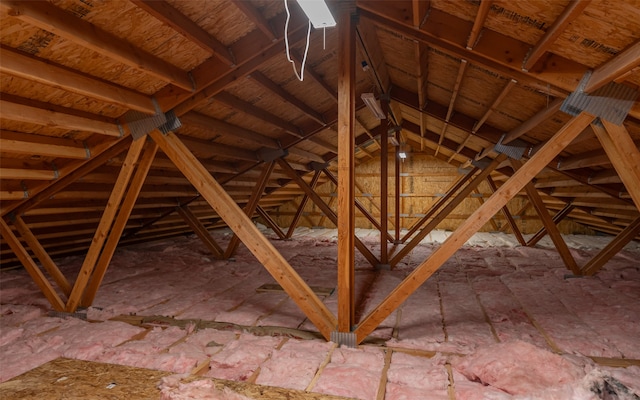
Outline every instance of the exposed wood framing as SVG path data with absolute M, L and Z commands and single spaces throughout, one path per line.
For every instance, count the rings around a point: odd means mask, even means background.
M 22 245 L 19 240 L 12 231 L 3 218 L 0 218 L 0 233 L 4 239 L 19 259 L 33 280 L 56 311 L 63 311 L 65 307 L 64 303 L 56 292 L 49 281 L 38 267 L 27 251 Z
M 169 132 L 166 136 L 155 130 L 150 135 L 163 151 L 176 165 L 202 196 L 263 265 L 291 298 L 319 330 L 324 337 L 328 340 L 337 323 L 336 319 L 333 315 L 300 277 L 286 260 L 264 236 L 220 185 L 184 145 L 175 134 Z
M 6 47 L 0 47 L 0 71 L 9 74 L 67 90 L 71 92 L 112 103 L 143 112 L 156 113 L 150 97 L 134 91 L 102 81 L 62 67 L 48 61 L 46 62 L 37 58 Z
M 259 202 L 264 193 L 268 181 L 276 163 L 272 161 L 264 164 L 260 176 L 256 182 L 248 202 L 243 209 L 248 218 L 253 218 L 252 217 Z M 239 244 L 239 238 L 235 233 L 230 240 L 224 253 L 224 259 L 231 257 L 235 252 Z
M 381 167 L 380 178 L 380 228 L 381 232 L 388 232 L 388 223 L 389 219 L 388 210 L 388 180 L 389 174 L 388 167 L 389 149 L 388 132 L 385 128 L 380 135 L 380 169 Z M 387 241 L 381 233 L 380 240 L 381 251 L 380 258 L 380 263 L 387 266 L 389 255 Z
M 506 156 L 500 155 L 481 171 L 445 205 L 442 208 L 437 215 L 433 216 L 425 226 L 400 250 L 394 255 L 390 262 L 391 265 L 395 265 L 399 262 L 411 251 L 434 229 L 465 199 L 470 195 L 472 191 L 480 185 L 489 175 L 496 168 L 506 159 Z M 467 180 L 462 178 L 461 182 Z M 454 188 L 458 186 L 454 184 Z
M 455 230 L 453 234 L 438 248 L 433 252 L 431 256 L 409 274 L 376 308 L 363 318 L 355 331 L 358 343 L 363 340 L 439 268 L 474 234 L 497 212 L 529 182 L 593 120 L 593 116 L 583 113 L 572 119 L 546 143 L 541 150 L 528 160 L 524 166 L 513 174 L 492 196 Z
M 402 237 L 401 242 L 404 243 L 416 233 L 422 226 L 425 223 L 456 193 L 479 171 L 479 167 L 474 167 L 466 174 L 453 183 L 444 195 L 423 212 L 425 215 L 411 226 L 406 234 Z
M 435 156 L 437 156 L 439 152 L 440 147 L 445 136 L 446 131 L 450 120 L 453 113 L 456 99 L 459 92 L 462 80 L 468 63 L 466 59 L 461 59 L 461 61 L 456 79 L 452 93 L 444 123 L 442 129 L 440 133 L 440 137 L 438 141 L 438 145 L 436 148 Z
M 388 232 L 382 231 L 382 228 L 380 224 L 369 212 L 359 200 L 354 197 L 355 206 L 370 223 L 377 229 L 381 232 L 381 237 L 392 243 L 394 240 Z M 326 168 L 322 170 L 332 183 L 333 182 L 337 186 L 339 182 L 338 178 L 329 170 Z
M 143 0 L 131 0 L 134 4 L 172 28 L 183 36 L 199 46 L 205 50 L 210 52 L 220 60 L 230 66 L 235 65 L 235 60 L 229 49 L 186 16 L 166 2 Z
M 291 223 L 290 224 L 285 236 L 287 238 L 291 238 L 303 213 L 307 203 L 308 203 L 309 197 L 306 193 L 302 199 L 299 205 Z M 310 183 L 310 188 L 314 191 L 317 184 L 321 174 L 321 170 L 315 171 Z
M 11 15 L 40 28 L 58 35 L 113 59 L 143 71 L 157 78 L 173 84 L 189 92 L 194 88 L 188 73 L 157 57 L 134 47 L 117 37 L 86 21 L 80 19 L 48 2 L 42 1 L 19 2 L 15 1 L 2 1 L 2 7 L 9 10 Z
M 586 7 L 590 4 L 591 0 L 571 0 L 560 15 L 547 30 L 544 35 L 529 52 L 523 63 L 522 69 L 526 71 L 530 70 L 543 55 L 550 49 L 554 42 L 558 39 L 573 20 L 580 16 Z
M 288 174 L 291 179 L 304 191 L 322 212 L 324 217 L 328 218 L 333 224 L 337 226 L 337 215 L 325 201 L 314 191 L 310 187 L 286 161 L 281 158 L 277 160 L 277 161 L 283 171 Z M 370 263 L 372 266 L 379 264 L 379 261 L 367 247 L 354 234 L 355 246 Z M 336 199 L 336 197 L 332 197 L 331 200 Z M 318 225 L 322 225 L 322 221 L 321 223 Z
M 101 218 L 92 240 L 91 245 L 86 255 L 79 273 L 74 284 L 72 291 L 67 301 L 66 308 L 66 312 L 75 312 L 81 300 L 104 244 L 111 229 L 113 222 L 134 170 L 145 143 L 142 139 L 132 142 L 128 152 Z
M 263 208 L 259 205 L 258 205 L 256 209 L 256 211 L 260 217 L 262 217 L 265 223 L 277 234 L 280 239 L 287 239 L 287 238 L 285 234 L 282 230 Z
M 544 108 L 535 115 L 519 126 L 506 134 L 502 142 L 505 144 L 509 143 L 523 135 L 549 118 L 559 111 L 564 99 L 562 98 L 558 98 L 551 102 L 548 107 Z
M 593 129 L 608 157 L 621 179 L 634 202 L 638 210 L 640 210 L 640 152 L 626 129 L 623 125 L 616 125 L 602 119 L 603 128 L 597 124 L 592 124 Z
M 81 305 L 85 307 L 92 305 L 99 288 L 129 219 L 157 152 L 158 147 L 156 143 L 149 140 L 145 142 L 146 138 L 137 140 L 144 143 L 143 153 L 139 160 L 137 167 L 126 194 L 111 228 L 103 248 L 96 263 L 89 282 L 81 300 Z
M 552 240 L 565 265 L 576 275 L 580 274 L 580 269 L 572 255 L 557 226 L 554 222 L 545 205 L 540 195 L 532 182 L 528 182 L 524 187 L 529 199 L 540 218 L 549 236 Z M 511 164 L 516 171 L 523 167 L 522 161 L 511 159 Z
M 71 286 L 69 282 L 59 269 L 55 263 L 20 216 L 15 216 L 13 223 L 22 238 L 38 259 L 43 267 L 55 281 L 65 295 L 68 297 L 71 291 Z
M 592 92 L 632 70 L 640 64 L 640 40 L 635 42 L 635 43 L 603 65 L 595 69 L 585 87 L 584 91 L 588 93 Z M 637 115 L 632 110 L 632 114 L 637 117 Z
M 480 34 L 492 3 L 492 0 L 481 0 L 479 6 L 473 26 L 468 38 L 466 46 L 467 50 L 472 50 L 478 40 L 479 40 Z
M 345 2 L 340 5 L 338 31 L 341 38 L 338 47 L 338 144 L 337 221 L 338 239 L 337 264 L 338 310 L 338 332 L 350 332 L 355 322 L 355 212 L 354 206 L 355 200 L 355 73 L 356 33 L 355 2 Z M 331 178 L 331 175 L 325 168 L 325 175 Z
M 187 205 L 183 205 L 176 207 L 176 210 L 193 231 L 200 239 L 214 256 L 216 259 L 224 259 L 224 252 L 203 224 L 198 219 L 189 208 Z
M 518 241 L 521 245 L 525 246 L 527 243 L 519 229 L 511 213 L 506 204 L 501 209 L 504 216 L 507 221 L 508 225 Z M 497 186 L 491 176 L 487 176 L 487 181 L 493 193 L 497 190 Z
M 604 248 L 582 268 L 581 273 L 588 276 L 594 275 L 596 273 L 616 254 L 627 244 L 637 236 L 640 232 L 640 216 L 632 222 L 624 229 Z
M 563 219 L 571 213 L 575 207 L 575 206 L 569 203 L 554 215 L 552 219 L 555 225 L 559 224 Z M 546 235 L 547 231 L 545 226 L 544 226 L 526 242 L 526 246 L 532 247 L 542 239 Z
M 49 126 L 56 126 L 72 130 L 76 130 L 96 133 L 107 136 L 118 137 L 122 136 L 123 132 L 116 124 L 97 119 L 91 119 L 86 117 L 50 110 L 6 100 L 8 96 L 3 94 L 2 99 L 0 99 L 0 115 L 6 118 L 17 121 Z

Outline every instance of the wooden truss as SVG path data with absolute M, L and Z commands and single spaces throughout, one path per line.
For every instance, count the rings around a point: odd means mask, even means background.
M 502 185 L 496 185 L 490 175 L 508 158 L 502 153 L 482 166 L 474 168 L 457 182 L 400 238 L 399 158 L 395 158 L 395 238 L 389 234 L 389 207 L 387 195 L 381 197 L 379 222 L 356 200 L 355 163 L 355 112 L 356 24 L 351 1 L 340 7 L 339 25 L 340 45 L 338 50 L 339 66 L 337 103 L 338 107 L 338 177 L 325 168 L 318 168 L 308 184 L 284 158 L 264 163 L 259 179 L 247 203 L 241 208 L 183 142 L 174 132 L 153 131 L 143 140 L 132 141 L 129 135 L 97 147 L 98 155 L 69 165 L 55 183 L 34 189 L 31 197 L 2 210 L 0 232 L 55 310 L 73 312 L 80 306 L 89 307 L 94 300 L 158 150 L 163 152 L 234 233 L 226 249 L 222 250 L 187 204 L 179 204 L 167 214 L 177 212 L 216 258 L 229 258 L 242 242 L 328 340 L 334 331 L 354 334 L 360 343 L 448 260 L 463 244 L 498 212 L 503 212 L 512 230 L 521 244 L 533 245 L 545 234 L 549 234 L 567 267 L 575 274 L 592 275 L 640 232 L 640 218 L 636 219 L 584 267 L 579 268 L 555 225 L 575 209 L 570 203 L 552 218 L 531 180 L 590 125 L 637 207 L 640 210 L 640 153 L 625 128 L 583 113 L 572 118 L 525 162 L 511 160 L 514 171 Z M 126 151 L 126 156 L 78 275 L 72 284 L 63 274 L 22 219 L 21 214 L 58 192 L 115 156 Z M 328 309 L 286 260 L 252 222 L 253 215 L 258 214 L 281 239 L 290 238 L 309 199 L 338 227 L 337 285 L 338 289 L 338 316 Z M 176 98 L 168 89 L 157 96 L 162 109 L 171 109 L 195 123 L 212 123 L 191 110 L 213 96 L 219 101 L 229 103 L 240 101 L 222 92 L 226 85 L 255 71 L 262 61 L 280 51 L 280 44 L 267 25 L 256 23 L 274 43 L 261 51 L 245 52 L 239 60 L 220 43 L 207 41 L 198 30 L 187 32 L 193 41 L 213 50 L 217 61 L 207 64 L 197 76 L 197 88 L 192 95 L 193 78 L 160 60 L 126 60 L 147 65 L 150 72 L 185 90 L 186 95 Z M 452 235 L 396 287 L 380 304 L 360 321 L 355 321 L 355 249 L 359 250 L 371 265 L 396 265 L 485 180 L 494 192 Z M 285 234 L 259 203 L 276 164 L 305 194 L 288 230 Z M 363 9 L 363 16 L 370 21 L 395 26 L 398 31 L 470 61 L 486 61 L 488 49 L 472 52 L 488 9 L 485 3 L 463 51 L 452 47 L 449 41 L 437 40 L 427 31 L 413 30 L 383 18 L 379 11 Z M 524 188 L 545 227 L 525 243 L 506 204 Z M 42 28 L 60 27 L 61 35 L 77 41 L 82 35 L 74 34 L 68 16 L 46 3 L 43 9 L 25 3 L 20 5 L 21 17 Z M 380 231 L 381 254 L 379 259 L 355 235 L 356 208 Z M 526 70 L 534 65 L 562 29 L 585 6 L 572 6 L 538 44 L 525 64 Z M 444 136 L 448 124 L 453 122 L 454 95 L 445 112 L 443 132 L 433 135 L 417 127 L 422 139 L 431 138 L 437 145 L 436 151 L 451 146 L 456 153 L 470 155 L 464 144 L 449 144 Z M 105 125 L 57 112 L 54 117 L 71 127 L 84 129 L 108 136 L 119 136 L 114 124 Z M 154 112 L 150 99 L 144 96 L 123 96 L 111 87 L 98 85 L 91 94 L 107 98 L 127 98 L 126 106 L 139 111 Z M 61 68 L 56 74 L 42 74 L 39 81 L 59 85 L 77 93 L 85 89 L 82 79 Z M 558 110 L 562 102 L 558 99 L 545 110 L 505 136 L 504 144 L 515 140 Z M 322 173 L 337 186 L 337 215 L 314 189 Z M 388 131 L 380 132 L 381 193 L 388 193 Z M 633 63 L 632 57 L 625 55 L 621 65 L 611 65 L 599 70 L 589 89 L 599 86 Z M 9 99 L 1 103 L 28 122 L 40 122 L 47 117 Z M 2 49 L 3 65 L 15 74 L 24 74 L 19 67 L 26 61 L 13 51 Z M 171 6 L 135 1 L 149 12 L 166 21 L 173 15 Z M 119 48 L 104 48 L 105 35 L 96 32 L 83 39 L 107 52 L 126 59 Z M 270 150 L 279 147 L 273 139 L 254 137 L 252 132 L 238 130 L 238 137 L 258 141 Z M 286 98 L 287 94 L 259 73 L 251 76 L 259 83 Z M 60 295 L 23 245 L 21 238 L 59 288 Z M 424 13 L 421 2 L 413 2 L 417 10 L 412 23 L 417 29 Z M 291 33 L 291 41 L 304 37 L 304 24 L 297 24 Z M 299 109 L 325 125 L 324 116 L 298 104 Z M 510 73 L 535 87 L 540 85 L 538 81 L 523 73 Z M 417 99 L 419 110 L 428 113 L 423 89 Z M 381 71 L 381 91 L 389 89 L 389 75 Z M 456 92 L 467 64 L 465 59 L 459 67 Z M 255 161 L 254 155 L 237 149 L 237 155 Z M 60 149 L 78 158 L 77 149 Z M 31 68 L 43 68 L 34 59 Z M 296 131 L 295 127 L 281 126 L 286 131 Z M 509 83 L 503 91 L 503 96 L 514 83 Z M 360 33 L 367 37 L 366 23 Z M 398 246 L 389 251 L 389 241 Z M 496 65 L 498 72 L 507 69 Z M 93 31 L 80 26 L 82 32 Z M 402 127 L 413 128 L 409 122 Z

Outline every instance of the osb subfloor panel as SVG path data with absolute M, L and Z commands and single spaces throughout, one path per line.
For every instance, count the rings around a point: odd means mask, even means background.
M 544 247 L 536 248 L 519 247 L 511 235 L 476 235 L 356 349 L 342 348 L 320 339 L 316 329 L 242 245 L 232 261 L 215 261 L 195 237 L 181 238 L 120 249 L 114 258 L 93 307 L 81 312 L 88 320 L 48 315 L 49 306 L 24 270 L 3 271 L 0 277 L 0 381 L 5 381 L 60 357 L 143 368 L 170 373 L 160 387 L 165 398 L 202 398 L 206 390 L 214 390 L 210 378 L 363 399 L 433 398 L 444 399 L 534 397 L 577 398 L 599 398 L 598 388 L 615 387 L 621 393 L 640 393 L 640 246 L 635 242 L 614 257 L 596 277 L 573 278 L 555 251 Z M 335 289 L 336 231 L 300 229 L 294 241 L 272 241 L 334 314 L 338 304 Z M 447 232 L 435 232 L 394 270 L 376 270 L 357 254 L 356 269 L 356 294 L 359 317 L 369 312 L 447 236 Z M 582 266 L 606 244 L 607 238 L 566 236 L 576 261 Z M 71 257 L 56 261 L 67 276 L 75 277 L 83 259 Z M 357 232 L 374 253 L 380 252 L 378 236 L 369 230 Z M 229 240 L 228 231 L 214 234 L 222 246 Z
M 157 399 L 160 395 L 159 385 L 162 378 L 172 374 L 167 372 L 87 361 L 60 358 L 44 364 L 4 383 L 0 384 L 0 398 L 4 400 L 25 399 L 49 399 Z M 208 378 L 207 382 L 221 394 L 231 398 L 234 393 L 252 399 L 328 400 L 338 400 L 347 398 L 312 393 L 267 386 Z M 198 379 L 194 377 L 182 380 L 188 382 Z

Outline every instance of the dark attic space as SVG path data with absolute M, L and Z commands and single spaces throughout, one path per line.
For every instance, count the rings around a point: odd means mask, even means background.
M 360 399 L 364 400 L 479 399 L 640 400 L 640 4 L 635 0 L 63 0 L 36 1 L 0 0 L 0 399 Z

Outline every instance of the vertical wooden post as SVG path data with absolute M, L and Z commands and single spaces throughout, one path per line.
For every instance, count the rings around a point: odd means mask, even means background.
M 402 226 L 400 217 L 401 209 L 400 195 L 401 191 L 400 188 L 401 184 L 400 169 L 401 165 L 400 161 L 399 152 L 400 146 L 398 145 L 395 149 L 395 158 L 394 156 L 395 164 L 394 172 L 395 184 L 395 222 L 396 226 L 395 233 L 395 244 L 400 244 L 400 234 Z
M 338 332 L 350 332 L 355 322 L 355 244 L 354 240 L 355 232 L 355 211 L 354 207 L 355 197 L 355 132 L 354 128 L 355 118 L 355 53 L 356 49 L 355 32 L 356 27 L 354 3 L 350 1 L 341 3 L 339 8 L 338 29 L 339 40 L 338 51 L 338 181 L 337 193 L 338 253 L 337 259 L 338 279 Z
M 389 149 L 388 142 L 388 133 L 387 129 L 383 129 L 381 135 L 380 142 L 381 146 L 380 153 L 380 163 L 381 167 L 380 180 L 380 211 L 381 209 L 380 218 L 381 231 L 380 240 L 381 252 L 380 259 L 381 264 L 388 264 L 389 256 L 387 240 L 388 230 L 388 180 L 389 176 L 388 165 L 388 153 Z

